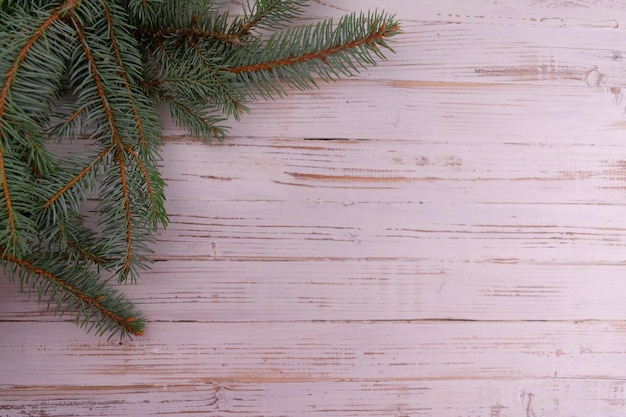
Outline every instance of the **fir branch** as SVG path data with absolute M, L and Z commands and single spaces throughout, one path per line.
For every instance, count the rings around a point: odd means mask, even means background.
M 69 0 L 62 6 L 60 6 L 52 12 L 48 18 L 36 29 L 26 44 L 22 47 L 17 56 L 17 58 L 10 67 L 4 78 L 2 89 L 0 91 L 0 123 L 5 112 L 8 94 L 16 79 L 18 70 L 34 46 L 45 34 L 52 25 L 53 23 L 62 18 L 61 12 L 69 7 L 75 7 L 80 0 Z
M 2 146 L 0 146 L 0 179 L 2 182 L 4 202 L 6 209 L 6 213 L 8 217 L 9 233 L 9 238 L 13 248 L 18 240 L 18 234 L 17 230 L 18 228 L 16 216 L 13 205 L 9 183 L 7 176 L 7 170 L 5 166 Z
M 111 135 L 112 142 L 114 146 L 118 146 L 122 140 L 122 136 L 118 128 L 114 112 L 110 104 L 106 90 L 98 68 L 99 63 L 94 57 L 92 53 L 91 48 L 87 41 L 86 35 L 80 22 L 76 18 L 72 18 L 76 30 L 76 34 L 88 65 L 89 69 L 89 74 L 97 90 L 97 95 L 104 110 L 106 117 L 106 122 L 109 126 L 109 131 Z
M 285 93 L 284 85 L 303 89 L 315 87 L 316 77 L 328 80 L 351 75 L 383 58 L 382 50 L 391 50 L 387 42 L 400 31 L 394 17 L 381 13 L 347 15 L 335 25 L 329 20 L 313 25 L 290 27 L 289 23 L 301 15 L 307 0 L 251 0 L 243 7 L 243 16 L 231 18 L 216 1 L 205 0 L 99 0 L 0 0 L 0 107 L 0 260 L 12 279 L 17 278 L 47 300 L 47 308 L 58 315 L 73 310 L 78 324 L 99 334 L 142 335 L 144 321 L 134 307 L 107 284 L 101 270 L 121 280 L 135 281 L 139 270 L 148 266 L 156 230 L 167 225 L 164 186 L 159 170 L 161 131 L 157 105 L 165 106 L 176 123 L 207 142 L 224 138 L 227 129 L 220 124 L 230 116 L 238 119 L 251 99 Z M 63 140 L 87 136 L 91 148 L 69 157 L 57 155 L 49 145 L 49 139 Z M 90 212 L 96 222 L 92 230 L 83 219 L 86 201 L 95 196 L 98 206 Z
M 155 9 L 161 2 L 161 0 L 128 0 L 126 6 L 127 11 L 129 15 L 137 22 L 153 22 L 157 19 L 157 15 Z
M 226 129 L 217 124 L 225 120 L 225 118 L 216 116 L 206 108 L 206 104 L 199 104 L 193 100 L 187 100 L 180 98 L 174 96 L 158 86 L 152 85 L 146 83 L 144 86 L 154 99 L 167 107 L 171 116 L 176 122 L 178 126 L 185 127 L 191 134 L 202 138 L 206 144 L 210 144 L 215 139 L 221 141 L 225 137 Z
M 99 266 L 106 266 L 112 259 L 104 257 L 96 251 L 90 250 L 80 243 L 73 240 L 69 239 L 66 240 L 67 246 L 77 253 L 81 257 L 90 261 L 95 264 Z
M 5 165 L 4 142 L 6 142 L 5 135 L 4 122 L 8 99 L 11 88 L 15 82 L 17 75 L 17 71 L 34 45 L 44 34 L 49 27 L 57 20 L 61 17 L 59 13 L 53 13 L 49 18 L 44 21 L 42 25 L 38 28 L 19 52 L 16 59 L 13 63 L 4 77 L 2 89 L 0 89 L 0 180 L 2 184 L 3 200 L 8 220 L 9 238 L 13 248 L 18 240 L 18 220 L 13 205 L 12 196 L 12 192 L 9 187 L 9 181 L 7 175 L 7 169 Z
M 232 87 L 228 85 L 229 80 L 222 80 L 224 72 L 221 74 L 214 67 L 209 58 L 207 58 L 196 41 L 192 40 L 191 43 L 193 50 L 204 65 L 207 73 L 214 82 L 215 87 L 210 95 L 216 104 L 227 116 L 232 115 L 238 120 L 243 112 L 247 111 L 247 107 L 243 104 L 244 98 L 241 94 L 235 95 L 236 91 L 231 91 Z
M 153 165 L 146 165 L 142 160 L 139 154 L 133 150 L 130 146 L 124 145 L 125 152 L 133 157 L 137 164 L 143 176 L 144 182 L 145 182 L 152 215 L 150 218 L 153 230 L 156 230 L 159 222 L 164 227 L 166 227 L 168 222 L 167 214 L 163 208 L 164 206 L 164 196 L 160 195 L 163 193 L 164 183 L 160 178 L 158 171 L 152 169 Z
M 65 262 L 97 267 L 109 271 L 116 255 L 111 253 L 100 235 L 96 232 L 86 227 L 82 223 L 80 214 L 73 217 L 69 217 L 63 221 L 59 220 L 58 223 L 51 223 L 41 228 L 40 239 L 34 243 L 32 254 L 58 253 L 62 254 L 61 259 Z
M 121 279 L 125 279 L 129 274 L 131 270 L 133 258 L 133 243 L 134 238 L 133 231 L 133 224 L 132 220 L 130 194 L 125 165 L 124 157 L 119 146 L 117 147 L 116 158 L 120 173 L 120 181 L 122 189 L 124 210 L 126 237 L 126 250 L 123 268 L 122 270 Z
M 138 211 L 150 217 L 152 213 L 162 213 L 158 217 L 164 224 L 167 218 L 164 209 L 162 192 L 158 201 L 144 200 L 133 197 L 138 191 L 136 186 L 132 186 L 127 173 L 127 140 L 133 140 L 139 146 L 145 148 L 149 143 L 139 134 L 135 118 L 137 102 L 128 100 L 128 91 L 129 85 L 124 83 L 124 70 L 117 65 L 111 65 L 95 58 L 94 51 L 106 56 L 112 52 L 100 49 L 103 45 L 94 45 L 78 20 L 73 21 L 86 65 L 89 69 L 85 74 L 95 87 L 93 98 L 99 101 L 103 110 L 103 114 L 99 124 L 107 129 L 98 133 L 98 141 L 110 140 L 112 156 L 111 160 L 116 167 L 115 171 L 106 170 L 105 186 L 100 189 L 100 208 L 102 215 L 100 222 L 113 246 L 123 245 L 122 255 L 117 273 L 119 282 L 130 278 L 133 283 L 138 275 L 137 268 L 144 268 L 146 247 L 142 242 L 151 240 L 150 231 L 145 229 L 146 220 L 139 216 Z M 111 30 L 105 17 L 103 21 L 110 42 L 117 38 Z M 121 84 L 122 89 L 111 89 L 108 85 Z M 123 209 L 119 216 L 116 208 L 119 201 Z M 112 102 L 124 103 L 113 108 Z M 122 233 L 112 224 L 121 226 Z M 100 8 L 105 15 L 110 10 Z M 111 56 L 116 63 L 115 51 Z M 154 210 L 150 207 L 152 203 L 156 203 Z M 155 157 L 148 154 L 148 158 Z
M 311 75 L 312 71 L 326 80 L 332 80 L 341 75 L 348 76 L 356 73 L 367 64 L 375 66 L 374 56 L 385 59 L 380 48 L 390 49 L 387 42 L 389 38 L 400 33 L 400 27 L 394 17 L 381 13 L 367 14 L 351 14 L 343 17 L 334 28 L 332 20 L 328 20 L 318 24 L 290 29 L 281 34 L 273 36 L 265 42 L 258 41 L 247 48 L 243 48 L 232 56 L 229 71 L 240 76 L 241 82 L 250 83 L 256 86 L 262 96 L 271 97 L 274 92 L 283 95 L 284 91 L 280 83 L 283 79 L 290 85 L 300 89 L 307 89 L 316 87 L 315 81 Z
M 58 92 L 56 88 L 61 70 L 57 56 L 48 62 L 48 71 L 40 71 L 41 55 L 37 49 L 43 41 L 49 48 L 47 34 L 55 40 L 64 29 L 61 20 L 67 11 L 77 7 L 78 1 L 70 0 L 51 11 L 49 15 L 39 14 L 32 20 L 22 14 L 23 18 L 14 29 L 20 36 L 17 40 L 9 34 L 6 56 L 14 60 L 2 63 L 8 63 L 8 67 L 0 66 L 2 85 L 0 89 L 0 180 L 1 184 L 0 203 L 3 207 L 0 213 L 7 223 L 0 234 L 0 244 L 5 245 L 5 251 L 15 255 L 27 252 L 25 238 L 33 231 L 32 210 L 24 199 L 30 187 L 28 169 L 39 171 L 36 166 L 23 166 L 19 161 L 20 155 L 9 147 L 23 146 L 25 154 L 39 153 L 42 133 L 41 124 L 46 119 L 45 114 L 48 110 L 46 105 Z M 24 85 L 31 76 L 38 76 L 51 82 L 39 92 L 45 99 L 34 100 L 24 93 Z M 67 44 L 55 51 L 64 55 Z M 33 28 L 23 28 L 24 23 L 33 23 Z M 8 15 L 1 15 L 2 20 L 8 19 Z M 12 21 L 7 27 L 16 24 Z M 17 44 L 18 50 L 12 50 Z
M 293 55 L 271 61 L 262 62 L 254 64 L 243 65 L 236 67 L 230 68 L 229 71 L 236 74 L 240 74 L 246 72 L 251 72 L 268 71 L 278 67 L 285 67 L 310 61 L 319 60 L 328 65 L 328 58 L 354 49 L 368 47 L 376 51 L 379 44 L 385 39 L 398 33 L 399 26 L 393 24 L 390 28 L 384 23 L 361 39 L 355 39 L 344 44 L 335 45 L 322 49 L 299 55 Z
M 35 282 L 40 277 L 54 286 L 40 285 L 32 281 L 31 286 L 38 288 L 39 302 L 46 293 L 49 293 L 48 307 L 56 297 L 56 311 L 60 311 L 63 304 L 76 308 L 78 303 L 84 316 L 83 318 L 77 317 L 77 323 L 89 330 L 94 326 L 98 327 L 98 334 L 109 332 L 111 337 L 121 330 L 124 334 L 142 336 L 145 321 L 138 312 L 134 311 L 134 307 L 117 292 L 107 287 L 97 277 L 87 271 L 79 272 L 71 267 L 68 275 L 64 277 L 59 273 L 60 267 L 45 267 L 46 261 L 42 259 L 38 262 L 19 258 L 7 253 L 4 248 L 0 247 L 0 259 L 10 262 L 24 271 L 28 275 L 18 274 L 21 282 L 27 281 L 29 276 Z M 91 320 L 93 316 L 97 316 L 95 320 Z
M 115 24 L 107 6 L 106 2 L 102 1 L 104 13 L 109 27 L 109 34 L 117 64 L 121 70 L 120 72 L 136 124 L 142 149 L 152 161 L 159 156 L 154 153 L 155 145 L 160 145 L 161 141 L 160 135 L 161 131 L 158 116 L 153 105 L 135 97 L 129 76 L 129 71 L 124 61 L 114 28 Z M 154 222 L 154 228 L 156 228 L 156 221 L 160 222 L 164 228 L 167 224 L 167 215 L 164 208 L 164 185 L 160 178 L 160 174 L 154 170 L 150 172 L 145 166 L 140 157 L 129 145 L 123 143 L 123 150 L 132 156 L 141 169 L 148 190 L 149 204 Z M 153 128 L 151 132 L 144 129 L 143 117 Z M 132 42 L 136 49 L 135 39 L 130 37 L 130 33 L 123 33 Z M 140 71 L 135 71 L 133 75 L 136 80 L 141 76 Z M 147 7 L 145 0 L 142 6 Z M 139 89 L 137 96 L 141 96 Z M 138 67 L 142 64 L 137 62 Z
M 149 22 L 144 21 L 137 29 L 136 33 L 139 38 L 165 42 L 172 40 L 179 45 L 184 40 L 193 39 L 197 40 L 202 39 L 230 46 L 239 46 L 243 40 L 232 28 L 232 24 L 228 24 L 228 12 L 219 13 L 217 9 L 218 3 L 213 1 L 192 0 L 187 2 L 182 6 L 176 2 L 164 2 L 156 7 L 156 15 L 161 17 Z
M 146 135 L 144 131 L 142 120 L 139 114 L 136 101 L 135 100 L 126 69 L 123 62 L 119 45 L 117 40 L 117 36 L 114 29 L 115 25 L 112 18 L 108 5 L 105 1 L 101 1 L 103 11 L 109 30 L 109 37 L 111 41 L 111 46 L 115 57 L 116 63 L 120 68 L 120 75 L 124 83 L 124 87 L 128 93 L 128 97 L 137 126 L 140 139 L 143 147 L 147 148 L 148 146 Z
M 59 111 L 58 114 L 55 114 L 56 118 L 62 120 L 55 125 L 50 127 L 47 132 L 48 136 L 52 138 L 56 138 L 58 142 L 65 140 L 76 140 L 84 131 L 83 120 L 89 118 L 85 115 L 88 113 L 88 105 L 82 105 L 72 111 L 68 114 L 64 114 Z
M 242 38 L 247 37 L 255 29 L 266 29 L 275 30 L 301 16 L 305 7 L 309 5 L 309 0 L 257 0 L 252 3 L 252 6 L 248 0 L 247 6 L 244 10 L 245 16 L 238 24 L 237 34 Z
M 45 210 L 48 209 L 64 195 L 86 177 L 89 173 L 94 171 L 102 162 L 107 155 L 111 152 L 112 146 L 111 145 L 104 148 L 91 163 L 84 168 L 76 175 L 70 180 L 58 191 L 54 195 L 47 199 L 43 206 Z
M 213 40 L 227 44 L 237 46 L 241 45 L 242 41 L 241 36 L 237 34 L 231 34 L 218 31 L 205 29 L 194 27 L 187 27 L 183 28 L 172 28 L 157 30 L 145 30 L 138 33 L 143 38 L 150 38 L 154 41 L 159 41 L 163 42 L 166 38 L 181 38 L 197 40 L 202 38 L 203 39 Z

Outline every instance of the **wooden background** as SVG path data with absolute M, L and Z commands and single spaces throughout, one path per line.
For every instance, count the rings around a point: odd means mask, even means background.
M 626 2 L 604 0 L 428 0 L 314 0 L 306 17 L 315 19 L 379 7 L 399 14 L 404 30 L 389 61 L 352 79 L 325 85 L 318 92 L 294 92 L 284 101 L 257 103 L 223 145 L 207 147 L 170 125 L 163 154 L 171 227 L 159 235 L 154 266 L 136 285 L 121 288 L 140 306 L 149 320 L 145 337 L 120 345 L 85 334 L 67 319 L 54 318 L 5 279 L 0 279 L 0 417 L 29 416 L 278 416 L 471 417 L 624 416 L 626 409 L 626 198 Z

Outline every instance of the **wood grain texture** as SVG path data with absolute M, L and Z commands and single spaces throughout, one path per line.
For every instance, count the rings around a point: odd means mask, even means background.
M 96 339 L 74 326 L 69 318 L 53 318 L 6 279 L 0 280 L 0 416 L 141 416 L 190 414 L 212 416 L 347 416 L 598 417 L 623 415 L 626 404 L 626 308 L 626 224 L 626 101 L 625 4 L 606 0 L 535 0 L 463 1 L 342 0 L 312 2 L 306 21 L 377 7 L 398 13 L 404 31 L 389 61 L 352 79 L 322 85 L 319 91 L 293 92 L 283 100 L 255 103 L 250 114 L 232 128 L 227 142 L 206 147 L 165 119 L 164 172 L 171 225 L 157 237 L 154 267 L 134 286 L 121 287 L 149 319 L 145 336 L 123 345 Z

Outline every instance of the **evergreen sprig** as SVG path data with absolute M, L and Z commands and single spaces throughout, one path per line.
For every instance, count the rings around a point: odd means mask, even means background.
M 293 27 L 291 23 L 304 13 L 308 0 L 259 0 L 243 4 L 241 16 L 230 16 L 216 0 L 0 0 L 0 261 L 10 279 L 35 292 L 48 309 L 60 315 L 71 310 L 80 326 L 102 335 L 129 337 L 142 334 L 145 321 L 132 303 L 106 284 L 112 279 L 135 281 L 140 271 L 149 265 L 155 231 L 169 223 L 165 209 L 165 184 L 156 165 L 160 158 L 161 130 L 158 108 L 163 105 L 178 124 L 208 143 L 225 138 L 228 118 L 239 119 L 253 100 L 286 95 L 287 88 L 308 89 L 317 87 L 318 81 L 353 75 L 384 57 L 383 50 L 391 50 L 388 40 L 401 31 L 395 17 L 384 12 L 352 13 L 338 20 Z M 71 156 L 56 153 L 51 144 L 86 137 L 90 148 Z M 89 227 L 83 220 L 84 203 L 95 194 L 98 201 L 96 225 Z

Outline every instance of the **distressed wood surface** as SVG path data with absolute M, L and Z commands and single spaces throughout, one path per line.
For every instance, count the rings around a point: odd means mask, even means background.
M 626 410 L 626 215 L 626 49 L 626 4 L 605 0 L 401 1 L 313 1 L 306 18 L 337 17 L 349 11 L 380 8 L 398 13 L 404 30 L 389 61 L 350 80 L 321 85 L 320 91 L 292 92 L 286 99 L 255 104 L 251 114 L 232 128 L 228 141 L 208 148 L 167 122 L 163 164 L 171 226 L 159 234 L 153 268 L 134 286 L 121 287 L 149 318 L 145 337 L 121 345 L 84 334 L 67 318 L 52 317 L 5 279 L 0 279 L 0 416 L 140 416 L 194 414 L 212 416 L 470 416 L 475 417 L 618 416 Z

